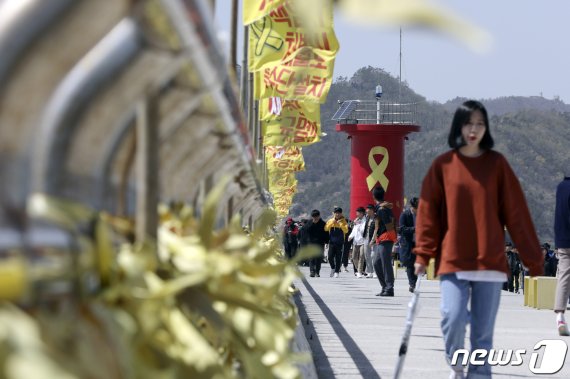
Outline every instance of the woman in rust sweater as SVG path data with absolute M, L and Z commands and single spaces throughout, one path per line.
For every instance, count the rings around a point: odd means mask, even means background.
M 495 320 L 499 304 L 502 283 L 507 281 L 508 266 L 503 249 L 505 225 L 519 250 L 520 256 L 532 276 L 542 274 L 542 256 L 540 247 L 521 186 L 506 159 L 499 153 L 492 150 L 494 143 L 490 133 L 487 112 L 483 105 L 476 101 L 467 101 L 458 108 L 454 116 L 448 138 L 449 146 L 453 149 L 436 158 L 423 181 L 416 225 L 416 274 L 423 274 L 431 258 L 435 258 L 436 272 L 440 277 L 441 295 L 442 328 L 447 359 L 450 365 L 455 351 L 464 348 L 466 324 L 471 323 L 471 350 L 482 349 L 489 351 L 492 347 Z M 468 369 L 469 378 L 491 378 L 491 368 L 487 364 L 482 366 L 471 365 Z M 464 378 L 460 359 L 452 368 L 450 378 Z

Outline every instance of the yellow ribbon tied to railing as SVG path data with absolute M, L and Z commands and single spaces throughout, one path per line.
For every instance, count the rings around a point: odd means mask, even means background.
M 376 146 L 371 149 L 369 153 L 368 159 L 370 168 L 372 170 L 370 174 L 366 179 L 367 184 L 370 191 L 376 184 L 376 183 L 380 183 L 383 188 L 386 192 L 390 181 L 385 174 L 387 168 L 389 163 L 389 155 L 388 151 L 385 147 L 381 146 Z M 382 155 L 383 157 L 379 164 L 376 162 L 375 155 Z
M 109 218 L 104 215 L 82 204 L 67 200 L 57 198 L 41 193 L 31 194 L 31 196 L 28 201 L 27 210 L 30 217 L 45 220 L 51 222 L 60 227 L 68 230 L 77 232 L 78 224 L 87 223 L 93 223 L 92 235 L 89 236 L 95 256 L 95 263 L 99 276 L 102 285 L 109 284 L 111 273 L 111 268 L 114 256 L 113 249 L 109 227 Z

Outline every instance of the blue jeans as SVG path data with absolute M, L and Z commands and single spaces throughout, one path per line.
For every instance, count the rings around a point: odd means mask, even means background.
M 503 283 L 459 280 L 455 274 L 445 274 L 440 277 L 441 295 L 441 312 L 443 318 L 441 324 L 445 345 L 446 356 L 450 364 L 454 352 L 459 349 L 463 349 L 467 322 L 471 324 L 470 338 L 471 344 L 471 351 L 478 349 L 492 350 L 495 321 L 500 301 L 500 296 Z M 491 367 L 487 364 L 480 366 L 470 365 L 468 369 L 468 379 L 491 378 Z M 461 369 L 461 359 L 459 359 L 457 369 Z M 470 311 L 467 306 L 470 299 Z

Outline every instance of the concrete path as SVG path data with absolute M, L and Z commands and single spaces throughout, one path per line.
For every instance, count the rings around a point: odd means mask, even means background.
M 373 296 L 381 289 L 377 279 L 356 279 L 349 265 L 349 273 L 341 273 L 339 278 L 329 278 L 329 265 L 323 264 L 320 278 L 310 278 L 308 268 L 300 267 L 305 277 L 295 283 L 300 291 L 300 318 L 305 327 L 305 332 L 313 353 L 314 362 L 320 379 L 337 378 L 341 379 L 358 378 L 393 378 L 410 298 L 405 272 L 400 268 L 395 287 L 395 297 L 387 298 Z M 570 378 L 570 354 L 566 355 L 564 367 L 556 374 L 538 375 L 531 372 L 529 368 L 535 344 L 544 339 L 562 340 L 570 346 L 570 337 L 559 337 L 556 330 L 554 313 L 550 310 L 536 310 L 523 306 L 523 295 L 503 292 L 495 332 L 495 349 L 525 349 L 522 365 L 498 367 L 493 368 L 494 378 Z M 440 379 L 449 378 L 449 369 L 445 362 L 440 322 L 439 304 L 440 300 L 439 281 L 423 281 L 419 303 L 420 307 L 413 329 L 402 378 Z M 539 367 L 545 347 L 536 351 L 539 357 Z M 468 336 L 465 347 L 469 347 Z

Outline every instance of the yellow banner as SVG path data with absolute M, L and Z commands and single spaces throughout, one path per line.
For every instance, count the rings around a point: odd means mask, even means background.
M 321 133 L 320 116 L 320 104 L 314 103 L 303 102 L 292 100 L 282 100 L 278 98 L 260 99 L 260 118 L 262 127 L 263 143 L 266 146 L 306 146 L 319 141 Z
M 293 172 L 305 170 L 305 164 L 301 147 L 266 146 L 265 148 L 267 167 L 268 171 L 271 173 L 278 171 L 288 171 Z
M 274 187 L 275 192 L 273 193 L 272 191 L 274 198 L 278 197 L 279 198 L 283 198 L 287 196 L 292 199 L 297 190 L 297 181 L 295 178 L 290 186 L 286 187 Z M 287 179 L 290 180 L 292 179 Z
M 280 97 L 286 100 L 298 100 L 321 103 L 325 101 L 332 81 L 334 66 L 334 59 L 339 48 L 339 44 L 333 29 L 332 10 L 332 2 L 318 2 L 326 5 L 322 12 L 308 12 L 307 9 L 313 9 L 301 1 L 296 3 L 287 2 L 250 26 L 249 41 L 250 45 L 248 58 L 250 71 L 256 72 L 254 95 L 256 99 L 274 97 Z
M 327 63 L 334 59 L 339 48 L 339 44 L 333 28 L 333 15 L 330 3 L 322 12 L 313 14 L 309 16 L 301 13 L 306 11 L 302 5 L 294 6 L 286 1 L 284 5 L 272 11 L 266 16 L 251 24 L 249 28 L 249 40 L 248 59 L 250 72 L 257 71 L 263 68 L 278 64 L 284 64 L 294 60 L 299 61 L 294 65 L 310 65 L 310 60 L 317 59 L 322 60 Z M 304 27 L 302 23 L 308 23 L 308 27 Z
M 275 9 L 279 7 L 285 3 L 285 0 L 243 0 L 243 24 L 248 25 L 257 20 L 264 17 L 270 12 Z
M 315 59 L 308 61 L 294 59 L 286 64 L 271 66 L 263 69 L 260 74 L 256 79 L 256 86 L 254 93 L 257 99 L 275 97 L 280 97 L 286 100 L 296 100 L 308 102 L 325 103 L 332 81 L 334 66 L 334 58 L 327 62 L 321 59 L 311 51 Z
M 275 208 L 280 215 L 284 215 L 288 214 L 289 208 L 291 207 L 292 203 L 292 197 L 284 196 L 276 199 L 274 199 L 274 204 Z
M 284 191 L 292 187 L 296 187 L 298 181 L 295 179 L 294 172 L 290 171 L 276 171 L 269 173 L 269 189 L 271 193 L 275 195 Z

